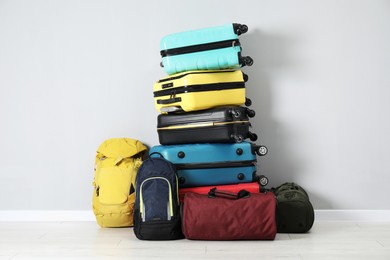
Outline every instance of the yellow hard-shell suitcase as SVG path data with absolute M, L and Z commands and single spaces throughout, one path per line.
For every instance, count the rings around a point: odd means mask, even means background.
M 245 98 L 245 83 L 248 78 L 241 70 L 198 70 L 180 73 L 163 78 L 154 84 L 154 96 L 155 106 L 158 112 L 163 113 L 178 111 L 183 111 L 188 112 L 212 108 L 220 106 L 235 105 L 250 105 L 250 100 Z

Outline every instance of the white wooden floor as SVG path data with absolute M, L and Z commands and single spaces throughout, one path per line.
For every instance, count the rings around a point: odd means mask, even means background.
M 95 222 L 0 222 L 0 259 L 129 259 L 230 259 L 254 259 L 258 260 L 271 259 L 297 259 L 301 260 L 312 259 L 361 259 L 370 260 L 377 259 L 390 260 L 390 223 L 365 222 L 316 222 L 310 233 L 304 234 L 278 234 L 275 241 L 192 241 L 188 240 L 166 241 L 141 241 L 136 239 L 131 228 L 105 229 L 99 228 Z

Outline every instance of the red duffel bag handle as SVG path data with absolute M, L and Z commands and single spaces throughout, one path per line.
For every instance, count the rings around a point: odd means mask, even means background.
M 221 197 L 222 198 L 233 199 L 233 200 L 242 198 L 246 198 L 250 197 L 250 192 L 247 191 L 243 189 L 236 193 L 224 190 L 219 190 L 215 187 L 211 189 L 210 190 L 208 194 L 209 198 Z

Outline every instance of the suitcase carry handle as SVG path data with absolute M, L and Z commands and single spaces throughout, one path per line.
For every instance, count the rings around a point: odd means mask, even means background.
M 181 102 L 182 98 L 181 100 L 181 97 L 176 97 L 178 98 L 174 98 L 164 99 L 166 100 L 162 99 L 158 99 L 157 102 L 157 104 L 161 104 L 165 105 L 166 104 L 170 104 L 178 102 Z
M 217 197 L 230 199 L 235 200 L 242 198 L 246 198 L 250 197 L 250 192 L 247 192 L 249 191 L 243 189 L 236 193 L 224 190 L 219 190 L 215 187 L 209 190 L 208 197 L 211 198 L 215 198 Z

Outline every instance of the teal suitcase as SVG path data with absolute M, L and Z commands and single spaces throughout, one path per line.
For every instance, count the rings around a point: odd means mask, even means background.
M 229 184 L 247 183 L 255 181 L 259 181 L 262 186 L 267 185 L 268 179 L 264 176 L 257 174 L 257 155 L 263 156 L 268 152 L 266 147 L 244 141 L 241 143 L 205 143 L 173 145 L 162 145 L 154 146 L 149 150 L 149 155 L 153 157 L 157 157 L 161 156 L 174 164 L 177 169 L 179 183 L 179 187 L 192 187 Z
M 211 70 L 231 68 L 239 68 L 246 65 L 250 67 L 253 63 L 253 59 L 248 56 L 241 56 L 242 49 L 239 41 L 238 36 L 248 31 L 248 26 L 241 24 L 234 23 L 225 25 L 171 34 L 162 38 L 160 46 L 160 53 L 162 57 L 161 65 L 164 69 L 166 73 L 170 75 L 186 71 L 195 70 Z

